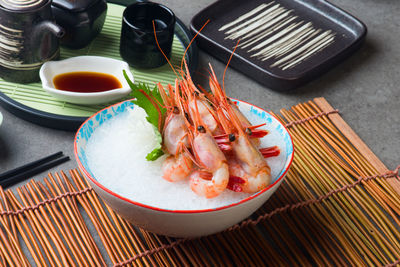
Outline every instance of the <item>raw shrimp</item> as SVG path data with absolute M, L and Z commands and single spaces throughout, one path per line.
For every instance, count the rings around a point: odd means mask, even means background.
M 249 136 L 252 143 L 257 147 L 260 145 L 260 138 L 261 138 L 268 134 L 268 130 L 264 130 L 256 129 L 266 124 L 264 124 L 253 126 L 243 113 L 239 109 L 236 104 L 227 97 L 225 92 L 223 88 L 221 88 L 219 84 L 214 71 L 210 63 L 209 65 L 210 69 L 210 73 L 209 84 L 211 89 L 214 94 L 214 104 L 217 105 L 224 99 L 225 99 L 240 122 L 242 126 L 246 129 L 246 132 Z
M 179 92 L 178 93 L 179 85 L 177 80 L 175 84 L 175 89 L 173 89 L 171 85 L 168 86 L 169 90 L 169 94 L 167 95 L 162 87 L 159 83 L 159 91 L 164 93 L 161 93 L 164 103 L 167 107 L 167 115 L 165 121 L 163 132 L 163 137 L 164 145 L 168 153 L 174 155 L 177 153 L 179 144 L 182 143 L 187 147 L 189 147 L 189 143 L 187 137 L 187 126 L 185 123 L 183 112 L 184 113 L 180 107 Z
M 209 84 L 213 84 L 211 88 L 219 103 L 219 107 L 225 111 L 226 118 L 226 122 L 222 123 L 227 134 L 231 135 L 234 134 L 235 138 L 231 138 L 232 150 L 233 150 L 236 164 L 231 164 L 230 172 L 231 176 L 240 177 L 246 182 L 235 186 L 239 186 L 243 192 L 252 193 L 256 192 L 265 188 L 271 183 L 271 171 L 262 154 L 254 144 L 250 140 L 248 134 L 246 134 L 245 129 L 246 129 L 228 101 L 226 96 L 216 80 L 214 80 Z M 224 120 L 224 116 L 220 116 L 220 120 Z M 231 126 L 226 126 L 230 121 Z
M 192 117 L 195 112 L 198 112 L 203 122 L 207 127 L 213 135 L 221 133 L 221 129 L 219 126 L 215 112 L 212 107 L 212 102 L 208 99 L 205 94 L 207 92 L 202 92 L 197 89 L 190 76 L 186 61 L 184 62 L 186 69 L 185 79 L 183 84 L 185 87 L 187 94 L 194 96 L 188 101 L 189 113 Z M 212 97 L 208 93 L 207 97 Z
M 167 157 L 163 163 L 162 168 L 163 174 L 163 178 L 168 181 L 173 182 L 179 181 L 184 179 L 187 178 L 190 173 L 191 173 L 193 164 L 190 158 L 186 155 L 187 151 L 183 151 L 183 152 L 178 153 L 175 155 L 171 155 Z
M 182 180 L 186 178 L 190 174 L 193 164 L 188 154 L 187 149 L 190 145 L 188 141 L 187 134 L 188 128 L 185 122 L 184 116 L 179 104 L 179 84 L 176 80 L 175 87 L 175 91 L 170 85 L 168 86 L 169 94 L 167 95 L 163 87 L 159 84 L 158 86 L 163 98 L 164 103 L 167 107 L 167 114 L 162 135 L 163 135 L 163 141 L 164 147 L 167 153 L 170 154 L 164 162 L 162 168 L 163 174 L 163 178 L 171 182 Z
M 265 188 L 270 184 L 271 180 L 271 171 L 263 156 L 257 148 L 251 143 L 246 135 L 242 131 L 238 136 L 233 144 L 233 149 L 235 156 L 239 163 L 238 165 L 231 165 L 234 167 L 230 169 L 231 175 L 240 177 L 245 180 L 245 183 L 240 185 L 243 192 L 252 193 L 259 191 Z
M 190 176 L 190 180 L 191 188 L 196 194 L 210 198 L 216 197 L 226 189 L 229 181 L 229 173 L 227 161 L 225 155 L 219 148 L 217 144 L 206 125 L 203 125 L 200 115 L 196 106 L 192 119 L 194 124 L 194 128 L 190 134 L 192 141 L 192 148 L 194 156 L 200 169 L 193 172 Z
M 180 105 L 179 114 L 180 118 L 175 118 L 175 115 L 170 115 L 163 132 L 169 140 L 163 142 L 168 151 L 175 153 L 175 158 L 169 157 L 165 167 L 174 174 L 167 177 L 174 178 L 176 173 L 180 178 L 193 167 L 186 164 L 189 157 L 199 167 L 190 174 L 191 189 L 197 194 L 209 198 L 216 197 L 227 188 L 230 177 L 228 162 L 224 154 L 221 150 L 213 135 L 221 135 L 225 133 L 228 140 L 232 145 L 233 155 L 235 163 L 232 168 L 233 175 L 240 175 L 234 185 L 242 191 L 251 193 L 261 190 L 269 184 L 271 179 L 270 170 L 261 153 L 249 138 L 249 134 L 257 140 L 260 136 L 251 134 L 251 130 L 260 127 L 251 125 L 248 121 L 232 102 L 228 101 L 225 93 L 219 85 L 211 67 L 210 87 L 215 95 L 210 95 L 197 89 L 192 80 L 184 56 L 179 73 L 182 77 L 175 85 L 175 96 L 179 96 L 179 87 L 185 102 L 185 106 Z M 224 139 L 219 145 L 226 148 L 231 148 Z M 186 137 L 190 142 L 190 150 L 185 142 Z M 224 76 L 232 56 L 233 52 L 225 69 Z M 175 71 L 168 59 L 164 54 L 171 68 Z M 184 62 L 186 71 L 181 68 Z M 178 166 L 181 161 L 186 163 Z M 178 136 L 173 136 L 176 131 Z M 157 37 L 155 36 L 158 47 Z
M 189 103 L 189 111 L 192 116 L 195 111 L 196 105 L 199 113 L 204 123 L 213 135 L 214 134 L 218 134 L 219 129 L 218 124 L 218 123 L 215 118 L 215 115 L 213 114 L 206 101 L 199 98 L 198 99 L 194 99 L 190 102 Z

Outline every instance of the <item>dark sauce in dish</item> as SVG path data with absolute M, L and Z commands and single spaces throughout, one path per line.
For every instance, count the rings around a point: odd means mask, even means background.
M 114 76 L 109 74 L 96 72 L 71 72 L 67 73 L 64 73 L 57 75 L 53 78 L 53 82 L 56 89 L 73 92 L 87 93 L 102 92 L 111 90 L 121 88 L 122 86 L 121 82 Z

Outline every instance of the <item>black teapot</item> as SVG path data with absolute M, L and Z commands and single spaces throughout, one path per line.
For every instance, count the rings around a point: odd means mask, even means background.
M 47 61 L 57 59 L 60 53 L 59 46 L 59 40 L 64 34 L 64 30 L 55 23 L 52 12 L 50 0 L 31 0 L 27 1 L 9 0 L 0 0 L 0 77 L 5 80 L 20 83 L 34 82 L 39 80 L 39 70 L 42 64 Z

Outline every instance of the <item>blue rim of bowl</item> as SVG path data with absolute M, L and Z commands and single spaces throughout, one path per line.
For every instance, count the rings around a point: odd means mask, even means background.
M 116 193 L 105 187 L 101 184 L 94 178 L 91 175 L 84 167 L 79 158 L 77 148 L 77 138 L 80 131 L 83 126 L 95 116 L 103 111 L 112 107 L 120 105 L 125 102 L 130 101 L 130 100 L 123 101 L 112 105 L 105 108 L 97 112 L 91 116 L 80 126 L 75 135 L 74 140 L 74 155 L 79 168 L 91 181 L 104 191 L 112 195 L 117 198 L 140 207 L 162 212 L 171 213 L 183 213 L 187 214 L 198 213 L 210 212 L 227 209 L 236 206 L 253 199 L 261 195 L 275 186 L 283 179 L 290 168 L 293 161 L 294 153 L 294 147 L 293 140 L 289 131 L 274 115 L 267 111 L 253 104 L 237 99 L 231 98 L 232 100 L 244 103 L 257 108 L 262 111 L 267 113 L 276 119 L 279 124 L 283 127 L 288 134 L 290 138 L 292 148 L 292 152 L 290 156 L 289 163 L 285 165 L 285 170 L 281 172 L 280 176 L 271 184 L 266 188 L 248 197 L 237 202 L 231 203 L 231 204 L 215 208 L 196 210 L 172 210 L 154 207 L 149 205 L 143 204 L 124 197 Z

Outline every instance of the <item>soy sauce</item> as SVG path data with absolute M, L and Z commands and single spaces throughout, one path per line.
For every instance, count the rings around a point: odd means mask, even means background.
M 123 87 L 121 83 L 115 76 L 108 74 L 104 73 L 92 72 L 70 72 L 57 75 L 54 77 L 53 81 L 55 88 L 60 90 L 73 92 L 90 93 L 109 91 L 115 89 Z

